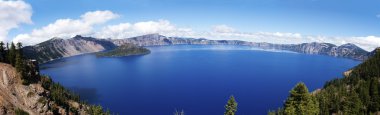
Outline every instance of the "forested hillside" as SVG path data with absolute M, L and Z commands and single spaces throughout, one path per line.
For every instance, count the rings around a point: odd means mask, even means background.
M 343 78 L 335 79 L 327 82 L 322 89 L 316 91 L 312 93 L 309 93 L 306 86 L 302 83 L 297 84 L 290 92 L 290 94 L 283 107 L 275 111 L 271 111 L 267 114 L 274 115 L 318 115 L 316 114 L 325 115 L 337 114 L 342 115 L 376 115 L 380 114 L 380 94 L 379 96 L 380 88 L 379 82 L 380 80 L 380 50 L 378 47 L 374 52 L 373 56 L 361 64 L 346 72 L 345 73 Z

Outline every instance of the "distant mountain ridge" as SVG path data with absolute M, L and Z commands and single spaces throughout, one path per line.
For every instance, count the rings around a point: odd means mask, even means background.
M 237 40 L 210 40 L 202 38 L 198 39 L 191 38 L 169 37 L 164 36 L 157 34 L 150 34 L 146 35 L 140 36 L 124 39 L 115 39 L 111 41 L 115 44 L 118 45 L 129 43 L 135 44 L 141 46 L 146 46 L 169 45 L 189 45 L 193 44 L 200 45 L 242 45 L 251 46 L 257 48 L 265 49 L 284 50 L 296 52 L 301 53 L 312 54 L 327 55 L 337 57 L 341 57 L 353 59 L 358 60 L 365 60 L 368 56 L 368 52 L 359 47 L 355 45 L 350 43 L 341 45 L 342 46 L 337 46 L 333 44 L 327 43 L 317 43 L 317 42 L 297 44 L 278 44 L 250 42 Z
M 202 38 L 197 39 L 195 38 L 167 37 L 162 35 L 156 34 L 149 34 L 140 36 L 122 39 L 99 39 L 91 37 L 83 37 L 79 35 L 69 39 L 54 38 L 38 44 L 37 45 L 24 47 L 24 51 L 27 57 L 35 59 L 42 63 L 61 58 L 73 56 L 88 53 L 92 53 L 106 50 L 110 50 L 122 45 L 128 43 L 134 44 L 138 46 L 151 46 L 174 45 L 240 45 L 249 46 L 262 49 L 284 50 L 296 52 L 301 53 L 312 54 L 325 55 L 337 57 L 340 57 L 358 60 L 363 60 L 367 59 L 370 53 L 357 46 L 353 44 L 345 44 L 338 46 L 328 43 L 317 43 L 317 42 L 297 44 L 276 44 L 260 42 L 261 43 L 243 41 L 239 40 L 210 40 Z
M 65 57 L 67 57 L 88 53 L 92 53 L 101 51 L 114 49 L 116 47 L 113 43 L 108 40 L 102 39 L 97 39 L 89 37 L 83 37 L 79 35 L 69 39 L 55 38 L 51 39 L 33 46 L 27 46 L 23 48 L 24 53 L 27 58 L 35 59 L 39 62 L 42 63 Z

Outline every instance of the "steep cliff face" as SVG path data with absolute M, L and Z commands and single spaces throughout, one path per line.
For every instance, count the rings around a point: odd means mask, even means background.
M 336 47 L 335 47 L 329 52 L 329 56 L 330 55 L 338 57 L 345 57 L 359 60 L 363 60 L 368 58 L 368 53 L 370 53 L 357 46 L 353 44 L 347 43 L 349 44 L 344 44 L 340 46 Z
M 312 54 L 327 55 L 337 57 L 341 57 L 353 59 L 358 60 L 366 60 L 364 59 L 368 58 L 368 52 L 353 44 L 344 44 L 340 46 L 337 46 L 333 44 L 327 43 L 318 43 L 315 42 L 311 43 L 307 43 L 292 45 L 279 45 L 275 48 L 278 49 L 283 50 L 287 50 L 301 53 Z
M 215 40 L 201 39 L 187 38 L 171 37 L 167 37 L 157 34 L 150 34 L 141 36 L 124 39 L 120 39 L 112 40 L 113 43 L 118 46 L 126 43 L 130 43 L 135 44 L 141 46 L 146 46 L 169 45 L 180 45 L 184 44 L 189 45 L 193 44 L 200 45 L 243 45 L 250 46 L 258 48 L 266 49 L 285 50 L 292 51 L 300 53 L 312 54 L 327 55 L 337 57 L 341 57 L 353 59 L 358 60 L 363 60 L 367 58 L 368 52 L 353 44 L 346 44 L 339 46 L 333 44 L 327 43 L 317 43 L 317 42 L 297 44 L 282 44 L 260 43 L 250 42 L 235 40 Z
M 62 114 L 66 114 L 67 111 L 61 107 L 57 106 L 54 101 L 49 100 L 47 97 L 50 92 L 46 90 L 38 83 L 27 85 L 23 85 L 21 79 L 20 74 L 17 73 L 15 68 L 8 64 L 0 63 L 0 115 L 15 114 L 15 110 L 21 110 L 26 112 L 32 115 L 38 115 L 43 114 L 52 115 L 53 113 L 52 107 L 54 106 L 58 108 L 58 113 Z M 84 109 L 81 109 L 77 106 L 80 113 L 85 113 Z M 80 105 L 76 102 L 70 103 L 74 105 Z
M 35 59 L 39 61 L 40 62 L 45 62 L 56 59 L 78 55 L 87 53 L 100 52 L 98 51 L 108 50 L 112 49 L 116 47 L 113 43 L 107 40 L 101 39 L 97 39 L 89 37 L 75 36 L 75 37 L 70 39 L 54 38 L 36 45 L 24 47 L 24 51 L 26 56 L 29 58 Z
M 140 46 L 149 46 L 172 45 L 238 45 L 242 45 L 254 47 L 256 48 L 267 49 L 284 50 L 302 53 L 311 54 L 327 55 L 337 57 L 341 57 L 353 59 L 358 60 L 365 60 L 369 56 L 368 52 L 353 44 L 346 44 L 339 46 L 333 44 L 327 43 L 320 43 L 312 42 L 314 43 L 292 44 L 281 44 L 261 43 L 251 42 L 236 40 L 210 40 L 202 38 L 198 39 L 192 38 L 168 37 L 162 35 L 156 34 L 150 34 L 146 35 L 123 39 L 99 39 L 88 37 L 77 36 L 73 38 L 69 39 L 65 39 L 55 38 L 41 43 L 34 46 L 30 46 L 23 48 L 28 58 L 36 59 L 41 63 L 64 57 L 74 56 L 86 53 L 90 53 L 114 49 L 115 47 L 123 45 L 128 43 L 133 44 Z
M 235 40 L 211 40 L 200 38 L 201 39 L 190 38 L 170 37 L 163 36 L 158 34 L 150 34 L 146 35 L 129 38 L 123 39 L 115 39 L 111 40 L 115 45 L 119 46 L 126 43 L 131 43 L 140 46 L 150 46 L 169 45 L 190 45 L 194 44 L 199 45 L 248 45 L 252 43 L 243 41 Z

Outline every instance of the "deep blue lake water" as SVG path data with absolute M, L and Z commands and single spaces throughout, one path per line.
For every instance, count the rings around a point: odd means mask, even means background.
M 230 95 L 234 95 L 238 103 L 238 108 L 237 115 L 261 115 L 266 114 L 268 110 L 275 109 L 281 105 L 288 95 L 289 90 L 298 82 L 302 81 L 308 86 L 310 91 L 322 87 L 325 82 L 334 78 L 341 77 L 343 72 L 351 68 L 360 63 L 359 61 L 355 61 L 348 59 L 317 55 L 312 55 L 284 52 L 279 52 L 255 50 L 246 46 L 199 46 L 180 45 L 176 46 L 168 46 L 148 47 L 152 51 L 149 55 L 112 58 L 98 58 L 92 54 L 84 55 L 61 59 L 53 62 L 41 65 L 41 72 L 51 76 L 54 80 L 75 91 L 80 93 L 82 98 L 94 104 L 100 104 L 114 112 L 124 115 L 172 115 L 175 109 L 184 110 L 187 115 L 222 115 L 224 111 L 224 107 Z

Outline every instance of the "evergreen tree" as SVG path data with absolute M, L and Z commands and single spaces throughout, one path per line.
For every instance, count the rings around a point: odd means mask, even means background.
M 226 105 L 225 106 L 226 111 L 225 111 L 224 115 L 235 115 L 235 113 L 237 110 L 237 102 L 235 100 L 234 96 L 231 95 Z
M 328 115 L 330 111 L 329 110 L 329 105 L 330 101 L 329 100 L 328 95 L 325 91 L 321 91 L 320 93 L 316 95 L 317 97 L 318 103 L 319 101 L 319 106 L 320 112 L 318 112 L 322 115 Z
M 4 54 L 5 52 L 4 57 L 5 57 L 4 61 L 5 63 L 9 63 L 9 43 L 6 43 L 5 51 Z
M 15 59 L 16 57 L 15 62 L 15 67 L 17 71 L 21 74 L 24 81 L 23 82 L 24 84 L 28 84 L 31 80 L 32 79 L 28 77 L 32 77 L 27 75 L 27 66 L 26 68 L 25 63 L 23 59 L 22 45 L 21 43 L 17 43 L 17 50 L 15 54 L 16 54 Z
M 0 45 L 0 62 L 5 62 L 5 51 L 4 44 L 1 40 Z
M 9 63 L 13 66 L 15 66 L 16 56 L 16 47 L 14 43 L 12 42 L 9 50 L 8 51 L 8 59 Z
M 347 95 L 344 97 L 347 97 L 343 100 L 342 105 L 342 109 L 343 115 L 358 115 L 363 114 L 362 111 L 363 113 L 362 106 L 362 102 L 361 102 L 359 97 L 357 93 L 353 91 L 349 91 Z
M 284 112 L 285 115 L 315 115 L 319 113 L 319 109 L 318 104 L 315 98 L 310 94 L 309 93 L 307 88 L 305 84 L 301 82 L 302 83 L 298 83 L 290 92 L 290 94 L 288 98 L 285 103 Z
M 361 101 L 364 107 L 363 110 L 366 114 L 369 110 L 369 108 L 368 108 L 371 102 L 371 97 L 369 93 L 369 85 L 370 85 L 368 81 L 367 82 L 361 81 L 363 82 L 359 84 L 358 87 L 358 94 Z
M 380 106 L 380 96 L 378 90 L 379 92 L 378 87 L 378 79 L 376 78 L 372 78 L 372 79 L 370 83 L 370 93 L 371 99 L 370 106 L 369 108 L 371 112 L 375 112 L 379 110 Z
M 23 58 L 23 52 L 22 47 L 22 43 L 18 42 L 17 45 L 17 54 L 20 55 L 21 58 Z
M 17 43 L 17 49 L 15 59 L 16 57 L 15 62 L 15 67 L 17 71 L 22 72 L 23 72 L 22 69 L 23 68 L 24 68 L 22 52 L 22 47 L 21 43 Z

